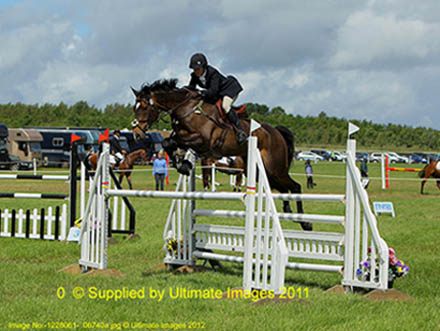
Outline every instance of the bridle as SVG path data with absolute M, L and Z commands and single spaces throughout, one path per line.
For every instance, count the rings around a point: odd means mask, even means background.
M 172 116 L 174 112 L 190 100 L 195 97 L 191 90 L 186 88 L 182 88 L 189 92 L 189 96 L 187 97 L 181 102 L 171 109 L 161 104 L 155 99 L 148 99 L 150 105 L 154 111 L 161 113 L 156 121 L 164 120 L 163 118 L 167 115 Z M 148 130 L 149 126 L 142 127 L 141 124 L 149 121 L 148 119 L 142 120 L 134 119 L 131 124 L 133 128 L 137 128 L 141 130 L 146 135 Z M 179 121 L 187 117 L 198 109 L 194 108 L 189 111 L 183 115 L 179 116 Z

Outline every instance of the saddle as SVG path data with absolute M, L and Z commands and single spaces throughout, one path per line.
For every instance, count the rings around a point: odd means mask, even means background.
M 245 104 L 242 105 L 237 107 L 236 106 L 232 106 L 232 109 L 235 111 L 239 118 L 248 118 L 248 114 L 246 111 L 246 109 L 247 105 Z M 216 102 L 216 106 L 221 119 L 225 122 L 228 123 L 229 123 L 225 112 L 223 108 L 222 107 L 222 99 L 220 99 Z

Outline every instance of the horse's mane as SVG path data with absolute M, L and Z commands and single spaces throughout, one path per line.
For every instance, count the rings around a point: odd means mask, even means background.
M 147 97 L 153 92 L 167 92 L 172 91 L 177 89 L 177 85 L 178 79 L 172 78 L 174 79 L 163 79 L 157 80 L 154 82 L 150 84 L 144 83 L 141 87 L 140 94 L 146 97 Z

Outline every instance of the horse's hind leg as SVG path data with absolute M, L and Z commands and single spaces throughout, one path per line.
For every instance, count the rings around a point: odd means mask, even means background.
M 437 182 L 437 186 L 440 190 L 440 180 L 437 180 L 436 184 Z
M 424 178 L 421 182 L 421 192 L 419 193 L 424 194 L 423 189 L 424 191 L 424 186 L 426 182 L 426 178 Z
M 297 194 L 301 194 L 301 185 L 295 181 L 287 175 L 277 183 L 274 183 L 273 188 L 277 189 L 281 193 L 289 193 L 289 192 Z M 283 211 L 286 213 L 293 213 L 290 206 L 289 201 L 283 201 Z M 312 231 L 312 224 L 308 222 L 300 222 L 302 229 L 308 231 Z M 304 213 L 303 208 L 302 201 L 297 201 L 297 213 Z M 284 183 L 284 185 L 280 185 L 280 183 Z

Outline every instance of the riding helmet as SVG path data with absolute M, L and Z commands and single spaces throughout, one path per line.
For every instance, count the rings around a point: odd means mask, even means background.
M 202 67 L 206 67 L 208 63 L 205 55 L 201 53 L 197 53 L 193 55 L 190 60 L 190 64 L 189 67 L 194 70 L 196 70 Z

